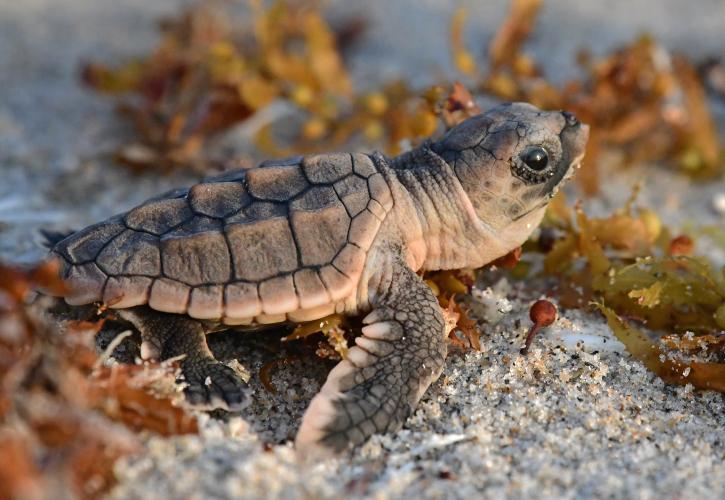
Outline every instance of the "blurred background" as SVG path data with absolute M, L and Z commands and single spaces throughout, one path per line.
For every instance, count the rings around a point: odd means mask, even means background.
M 30 262 L 42 256 L 35 236 L 39 227 L 76 228 L 132 206 L 169 185 L 182 184 L 204 172 L 227 167 L 231 157 L 246 165 L 262 158 L 312 150 L 343 149 L 398 151 L 441 127 L 428 113 L 421 116 L 419 99 L 434 85 L 444 86 L 427 102 L 444 97 L 451 82 L 462 81 L 484 108 L 494 100 L 525 99 L 543 106 L 567 105 L 582 114 L 597 114 L 594 126 L 618 128 L 618 145 L 629 147 L 653 128 L 645 116 L 635 117 L 636 104 L 655 107 L 649 118 L 664 114 L 686 122 L 694 107 L 683 100 L 671 58 L 682 53 L 707 92 L 707 108 L 716 121 L 723 121 L 723 70 L 719 60 L 725 41 L 725 4 L 717 0 L 689 2 L 653 0 L 586 2 L 556 0 L 519 2 L 512 12 L 510 1 L 465 2 L 443 1 L 334 1 L 310 3 L 300 10 L 314 13 L 303 27 L 293 11 L 266 18 L 267 28 L 260 28 L 264 7 L 242 1 L 211 3 L 163 0 L 148 3 L 132 0 L 62 1 L 31 0 L 22 2 L 0 1 L 0 210 L 0 255 L 13 261 Z M 218 81 L 245 89 L 248 107 L 232 111 L 198 133 L 191 129 L 214 86 L 208 79 L 214 70 Z M 695 204 L 691 211 L 713 223 L 712 198 L 723 189 L 704 182 L 697 197 L 684 193 L 669 217 L 682 222 L 678 206 Z M 309 74 L 269 67 L 270 54 L 282 46 L 291 53 L 302 52 L 299 63 Z M 666 173 L 646 171 L 654 197 L 662 194 L 660 187 L 683 192 L 688 179 L 670 176 Z M 498 61 L 491 61 L 492 42 L 509 18 L 524 28 L 521 33 L 501 34 Z M 624 46 L 634 52 L 642 36 L 649 36 L 654 44 L 624 62 L 625 56 L 606 62 L 606 58 Z M 627 190 L 615 183 L 611 190 L 589 177 L 588 195 L 596 191 L 626 200 Z M 642 89 L 632 90 L 633 82 L 620 82 L 621 88 L 592 90 L 598 83 L 616 81 L 615 71 L 642 83 Z M 191 116 L 176 139 L 158 138 L 168 133 L 175 115 Z M 642 156 L 648 162 L 683 162 L 673 157 L 688 148 Z M 173 72 L 180 62 L 198 70 L 182 86 Z M 623 95 L 616 116 L 602 116 L 615 105 L 610 94 L 618 90 Z M 595 65 L 631 65 L 592 77 Z M 144 132 L 138 122 L 153 114 L 155 130 Z M 583 91 L 566 87 L 574 79 L 591 90 Z M 319 55 L 322 62 L 313 72 L 308 61 Z M 710 180 L 723 163 L 705 168 Z M 117 163 L 133 164 L 134 176 Z M 313 32 L 321 33 L 315 41 L 304 37 Z M 702 161 L 690 156 L 696 171 Z M 156 96 L 148 97 L 152 85 L 157 85 Z M 120 105 L 127 107 L 125 116 L 116 112 Z M 166 85 L 163 96 L 158 95 L 158 85 Z M 276 66 L 291 66 L 281 57 Z M 634 180 L 624 175 L 625 188 Z M 176 35 L 168 33 L 176 22 Z

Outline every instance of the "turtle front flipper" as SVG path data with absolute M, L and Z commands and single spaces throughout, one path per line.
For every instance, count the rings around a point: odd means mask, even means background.
M 390 281 L 390 289 L 376 300 L 375 308 L 363 321 L 367 324 L 344 360 L 331 371 L 319 394 L 314 397 L 304 417 L 295 442 L 298 450 L 310 451 L 317 449 L 339 452 L 349 445 L 361 444 L 373 434 L 398 430 L 415 408 L 428 386 L 440 376 L 447 352 L 445 324 L 442 311 L 430 288 L 410 269 L 402 263 L 396 263 Z
M 145 306 L 117 311 L 119 315 L 138 329 L 142 339 L 141 353 L 144 359 L 154 358 L 161 361 L 184 355 L 181 361 L 182 382 L 185 386 L 184 393 L 188 404 L 196 409 L 209 410 L 220 408 L 229 411 L 239 411 L 249 403 L 249 390 L 247 385 L 233 369 L 215 359 L 206 342 L 206 336 L 201 322 L 185 316 L 157 312 Z

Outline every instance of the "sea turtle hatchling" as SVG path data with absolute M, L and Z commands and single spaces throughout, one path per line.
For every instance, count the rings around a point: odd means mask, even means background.
M 199 406 L 238 409 L 248 400 L 247 385 L 231 368 L 214 359 L 204 335 L 212 329 L 316 320 L 332 313 L 365 314 L 362 331 L 348 355 L 332 371 L 307 410 L 296 439 L 297 446 L 337 450 L 365 441 L 372 434 L 400 429 L 429 385 L 440 375 L 447 352 L 445 317 L 432 291 L 417 275 L 417 271 L 481 267 L 522 244 L 542 219 L 545 207 L 562 181 L 582 159 L 589 129 L 568 112 L 545 112 L 525 103 L 504 104 L 459 124 L 441 137 L 392 159 L 378 154 L 327 154 L 264 162 L 255 168 L 230 172 L 152 199 L 131 210 L 69 236 L 55 245 L 50 254 L 63 262 L 63 274 L 72 292 L 65 299 L 70 306 L 102 302 L 135 327 L 142 338 L 141 357 L 161 360 L 185 354 L 181 366 L 189 402 Z

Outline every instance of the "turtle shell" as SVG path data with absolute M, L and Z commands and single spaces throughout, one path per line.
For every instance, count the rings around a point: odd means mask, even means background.
M 155 310 L 233 324 L 265 323 L 313 319 L 335 312 L 335 305 L 354 293 L 369 250 L 381 224 L 393 204 L 389 186 L 368 155 L 340 153 L 266 162 L 255 168 L 230 172 L 204 181 L 190 188 L 168 192 L 122 214 L 80 231 L 59 242 L 51 251 L 64 262 L 64 276 L 72 292 L 65 299 L 72 306 L 101 301 L 111 308 L 127 308 L 147 304 Z

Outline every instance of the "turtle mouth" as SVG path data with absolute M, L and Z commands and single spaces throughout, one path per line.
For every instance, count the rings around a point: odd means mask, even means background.
M 518 215 L 512 219 L 512 222 L 515 222 L 540 209 L 548 205 L 549 201 L 548 197 L 539 203 L 538 203 L 533 206 L 528 210 Z
M 559 187 L 574 175 L 577 170 L 581 168 L 581 163 L 585 154 L 585 150 L 589 135 L 589 126 L 580 122 L 569 113 L 563 112 L 567 122 L 560 134 L 562 144 L 564 151 L 560 169 L 545 183 L 542 195 L 546 193 L 549 197 L 553 197 L 558 191 Z

